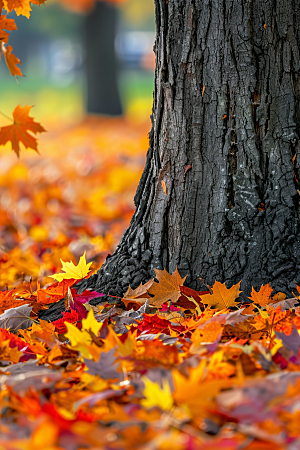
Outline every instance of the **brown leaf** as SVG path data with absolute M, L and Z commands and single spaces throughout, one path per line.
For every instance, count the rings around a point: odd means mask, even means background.
M 186 277 L 182 278 L 176 268 L 172 275 L 168 273 L 166 269 L 160 270 L 154 269 L 157 278 L 159 282 L 153 282 L 152 286 L 146 291 L 151 295 L 155 297 L 150 300 L 150 304 L 157 307 L 161 307 L 163 303 L 169 301 L 176 302 L 181 295 L 180 286 L 183 286 Z
M 229 289 L 227 289 L 225 283 L 222 283 L 215 281 L 214 285 L 212 289 L 214 294 L 202 295 L 201 298 L 203 303 L 217 308 L 218 309 L 223 309 L 228 308 L 231 306 L 235 306 L 237 305 L 235 301 L 239 295 L 242 291 L 239 290 L 241 282 L 233 286 Z
M 124 296 L 125 299 L 129 299 L 148 298 L 149 296 L 147 292 L 147 291 L 152 285 L 154 281 L 154 279 L 152 279 L 143 285 L 144 284 L 141 284 L 135 289 L 134 290 L 129 286 L 127 291 Z

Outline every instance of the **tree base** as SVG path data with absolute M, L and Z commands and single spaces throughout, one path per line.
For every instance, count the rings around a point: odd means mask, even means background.
M 152 253 L 149 249 L 144 251 L 142 254 L 137 249 L 129 254 L 128 250 L 122 246 L 122 248 L 118 248 L 113 255 L 109 255 L 101 268 L 99 269 L 97 274 L 93 275 L 89 278 L 82 281 L 76 285 L 79 294 L 83 292 L 86 288 L 108 295 L 119 297 L 123 297 L 128 288 L 129 284 L 134 289 L 140 285 L 145 283 L 154 276 L 154 273 L 150 266 L 150 261 L 152 257 Z M 133 252 L 135 256 L 132 255 Z

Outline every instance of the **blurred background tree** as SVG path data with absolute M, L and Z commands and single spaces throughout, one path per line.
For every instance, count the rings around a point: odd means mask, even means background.
M 51 128 L 52 122 L 64 120 L 67 125 L 81 119 L 85 113 L 119 115 L 122 111 L 131 117 L 138 118 L 150 114 L 153 86 L 154 57 L 152 49 L 154 38 L 154 6 L 152 0 L 129 0 L 112 2 L 83 0 L 72 1 L 66 0 L 49 1 L 44 7 L 34 9 L 29 22 L 24 16 L 15 17 L 18 28 L 18 32 L 12 32 L 10 42 L 13 46 L 16 54 L 22 60 L 22 71 L 27 77 L 19 81 L 19 87 L 3 63 L 0 68 L 1 78 L 0 94 L 2 110 L 9 112 L 18 103 L 36 104 L 35 113 L 41 120 L 47 121 L 47 128 Z

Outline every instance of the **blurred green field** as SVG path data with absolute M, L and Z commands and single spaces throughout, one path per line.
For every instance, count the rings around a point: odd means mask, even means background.
M 32 112 L 33 116 L 35 116 L 45 123 L 46 128 L 55 123 L 64 121 L 65 126 L 81 120 L 85 114 L 84 85 L 84 80 L 75 82 L 66 87 L 62 88 L 36 77 L 29 76 L 25 79 L 21 79 L 18 85 L 13 77 L 0 83 L 0 111 L 9 116 L 10 116 L 16 105 L 20 104 L 23 106 L 27 104 L 35 106 Z M 150 73 L 143 73 L 136 71 L 125 71 L 119 75 L 119 84 L 125 115 L 131 119 L 139 121 L 147 119 L 151 115 L 153 84 L 153 75 Z
M 54 124 L 58 123 L 66 125 L 75 124 L 85 116 L 85 99 L 86 85 L 82 62 L 76 62 L 77 66 L 72 72 L 61 73 L 58 78 L 53 69 L 53 46 L 57 48 L 72 45 L 73 59 L 77 49 L 82 61 L 82 28 L 83 15 L 73 13 L 64 9 L 56 3 L 47 2 L 47 5 L 39 8 L 34 5 L 30 20 L 21 16 L 17 17 L 12 14 L 9 16 L 15 19 L 19 30 L 11 33 L 10 42 L 14 48 L 14 52 L 21 61 L 20 68 L 25 76 L 17 79 L 10 75 L 3 58 L 0 62 L 0 111 L 10 117 L 16 105 L 34 105 L 32 115 L 44 123 L 45 128 L 49 130 Z M 151 71 L 121 68 L 119 75 L 119 86 L 124 112 L 126 116 L 139 122 L 148 119 L 151 112 L 154 75 Z M 150 31 L 153 27 L 153 21 L 151 15 L 152 0 L 146 0 L 148 7 L 147 13 L 143 19 L 140 3 L 135 0 L 129 0 L 124 10 L 120 16 L 120 25 L 126 30 L 137 29 Z M 1 117 L 0 125 L 5 123 Z

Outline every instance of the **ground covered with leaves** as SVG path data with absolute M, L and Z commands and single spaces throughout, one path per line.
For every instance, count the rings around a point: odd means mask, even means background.
M 42 139 L 43 157 L 27 156 L 17 163 L 14 155 L 2 155 L 0 170 L 1 247 L 0 260 L 0 450 L 75 450 L 170 449 L 187 450 L 226 449 L 284 449 L 295 450 L 299 448 L 300 392 L 300 289 L 289 299 L 283 294 L 274 294 L 269 284 L 251 292 L 248 302 L 240 302 L 240 284 L 229 288 L 217 281 L 204 292 L 196 292 L 186 286 L 183 273 L 156 270 L 154 279 L 134 290 L 129 287 L 124 296 L 108 303 L 99 292 L 87 290 L 79 295 L 76 286 L 82 279 L 91 276 L 116 245 L 133 212 L 132 197 L 141 172 L 147 147 L 146 132 L 148 123 L 137 128 L 122 120 L 89 119 L 78 126 Z M 48 309 L 57 307 L 62 312 L 59 319 L 51 323 L 43 319 Z

